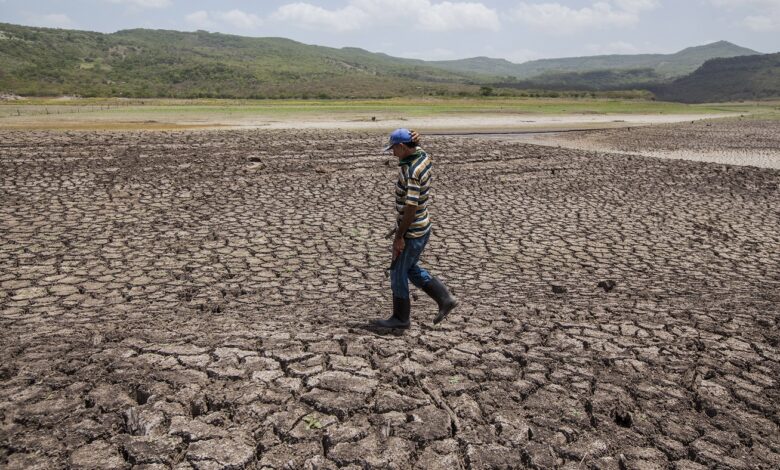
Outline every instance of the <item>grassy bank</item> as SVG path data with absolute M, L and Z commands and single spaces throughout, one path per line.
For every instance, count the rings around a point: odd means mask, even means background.
M 71 111 L 100 112 L 124 114 L 136 112 L 149 113 L 221 113 L 225 112 L 248 113 L 279 113 L 283 114 L 333 112 L 391 111 L 420 115 L 447 113 L 532 113 L 555 114 L 584 113 L 606 114 L 663 113 L 677 114 L 698 113 L 745 112 L 765 111 L 777 107 L 779 103 L 746 103 L 693 105 L 645 100 L 637 100 L 545 98 L 419 98 L 402 98 L 378 100 L 231 100 L 209 99 L 136 99 L 98 98 L 25 98 L 20 100 L 0 101 L 0 109 L 5 117 L 27 110 L 45 113 L 45 108 L 51 108 L 50 113 Z

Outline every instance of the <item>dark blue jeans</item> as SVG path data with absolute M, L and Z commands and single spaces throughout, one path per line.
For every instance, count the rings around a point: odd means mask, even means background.
M 408 282 L 411 281 L 416 287 L 421 288 L 427 284 L 431 279 L 430 274 L 418 265 L 419 258 L 427 243 L 431 232 L 419 238 L 409 238 L 405 239 L 405 248 L 396 261 L 393 269 L 390 274 L 391 282 L 391 287 L 394 297 L 403 298 L 409 298 L 409 293 Z

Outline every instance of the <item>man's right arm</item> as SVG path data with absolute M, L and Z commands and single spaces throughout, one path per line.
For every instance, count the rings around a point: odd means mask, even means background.
M 412 140 L 412 141 L 414 144 L 419 146 L 420 142 L 420 136 L 418 132 L 410 129 Z

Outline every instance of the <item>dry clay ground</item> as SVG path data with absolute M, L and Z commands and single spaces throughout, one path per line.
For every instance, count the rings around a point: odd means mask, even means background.
M 0 466 L 10 469 L 61 468 L 227 469 L 248 468 L 592 468 L 615 469 L 780 468 L 780 294 L 779 171 L 586 152 L 495 141 L 426 139 L 435 161 L 434 232 L 423 262 L 452 286 L 462 305 L 439 328 L 431 325 L 435 305 L 422 294 L 413 304 L 414 325 L 405 335 L 365 328 L 368 320 L 386 315 L 392 304 L 383 272 L 389 261 L 389 242 L 382 238 L 391 224 L 394 163 L 377 152 L 384 136 L 313 131 L 227 131 L 195 133 L 4 133 L 0 151 Z

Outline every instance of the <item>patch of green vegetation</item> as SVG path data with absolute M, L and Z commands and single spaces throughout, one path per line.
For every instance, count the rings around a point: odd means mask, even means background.
M 311 416 L 306 416 L 303 418 L 303 422 L 305 423 L 308 430 L 314 430 L 323 428 L 323 424 L 314 416 L 309 415 Z

